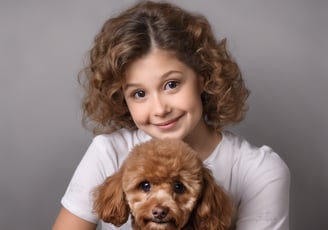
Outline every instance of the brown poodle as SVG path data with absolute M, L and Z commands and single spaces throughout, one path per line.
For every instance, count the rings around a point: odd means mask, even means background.
M 178 230 L 182 229 L 209 230 L 221 230 L 228 229 L 231 223 L 232 215 L 232 206 L 231 201 L 221 188 L 215 182 L 211 174 L 210 170 L 204 167 L 202 162 L 197 156 L 194 150 L 182 141 L 170 139 L 163 140 L 152 140 L 134 147 L 120 169 L 111 176 L 107 178 L 103 184 L 96 189 L 95 194 L 94 209 L 101 219 L 116 226 L 120 226 L 126 222 L 131 212 L 133 230 Z

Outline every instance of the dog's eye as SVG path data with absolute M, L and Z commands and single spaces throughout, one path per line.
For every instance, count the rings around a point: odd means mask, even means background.
M 145 192 L 149 192 L 151 188 L 151 186 L 150 182 L 146 181 L 142 181 L 144 182 L 141 182 L 139 186 L 140 188 L 141 189 Z
M 178 182 L 174 182 L 173 187 L 174 192 L 178 194 L 181 194 L 185 192 L 185 187 L 182 183 L 177 181 Z

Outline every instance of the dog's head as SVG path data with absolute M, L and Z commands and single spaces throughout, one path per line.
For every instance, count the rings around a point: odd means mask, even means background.
M 174 230 L 186 228 L 187 226 L 192 229 L 224 229 L 230 224 L 231 210 L 231 205 L 228 198 L 222 190 L 214 181 L 209 170 L 204 167 L 202 162 L 188 145 L 178 140 L 167 139 L 163 140 L 152 140 L 134 147 L 118 172 L 107 178 L 105 182 L 96 190 L 94 208 L 100 218 L 117 226 L 119 226 L 126 222 L 129 214 L 132 214 L 134 229 L 141 229 Z

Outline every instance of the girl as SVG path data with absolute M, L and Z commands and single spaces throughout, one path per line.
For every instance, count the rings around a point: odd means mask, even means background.
M 141 2 L 106 22 L 97 36 L 90 54 L 90 63 L 86 70 L 86 95 L 83 102 L 84 122 L 97 134 L 75 172 L 62 201 L 63 206 L 52 230 L 76 229 L 83 230 L 96 228 L 98 222 L 102 224 L 102 229 L 130 229 L 130 222 L 119 228 L 101 222 L 92 210 L 92 190 L 119 168 L 132 147 L 151 138 L 177 138 L 183 140 L 196 150 L 203 161 L 212 171 L 218 183 L 222 185 L 233 200 L 237 210 L 233 229 L 244 230 L 266 229 L 275 230 L 289 229 L 289 192 L 290 176 L 288 168 L 275 152 L 266 146 L 260 148 L 253 146 L 240 137 L 223 129 L 226 125 L 236 123 L 243 119 L 246 108 L 245 103 L 248 93 L 237 65 L 228 54 L 225 40 L 217 42 L 207 21 L 204 17 L 187 12 L 176 6 L 167 3 Z

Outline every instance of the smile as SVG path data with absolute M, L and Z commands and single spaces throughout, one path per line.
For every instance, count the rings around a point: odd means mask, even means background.
M 181 117 L 182 116 L 180 116 L 176 118 L 168 121 L 156 124 L 154 124 L 154 125 L 163 130 L 167 130 L 173 128 Z

